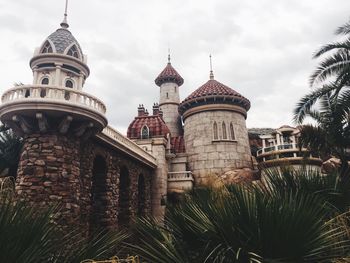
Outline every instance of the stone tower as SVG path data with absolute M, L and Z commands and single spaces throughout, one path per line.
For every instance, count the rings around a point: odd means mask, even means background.
M 252 168 L 251 156 L 245 119 L 250 106 L 250 101 L 237 92 L 214 79 L 213 71 L 211 71 L 209 80 L 186 98 L 179 106 L 179 111 L 182 115 L 184 122 L 184 138 L 189 167 L 193 173 L 196 185 L 200 185 L 207 184 L 211 177 L 216 176 L 220 176 L 229 171 L 239 171 L 250 172 Z
M 160 86 L 160 93 L 159 106 L 163 112 L 163 118 L 166 124 L 170 131 L 172 137 L 181 135 L 182 131 L 182 126 L 180 116 L 178 112 L 178 107 L 180 103 L 179 87 L 183 84 L 184 80 L 172 66 L 170 60 L 170 55 L 168 55 L 168 62 L 166 66 L 162 72 L 158 76 L 155 80 L 156 85 Z
M 45 206 L 51 203 L 62 202 L 64 205 L 60 224 L 65 225 L 79 222 L 80 205 L 80 146 L 84 140 L 102 130 L 107 124 L 105 116 L 106 106 L 98 99 L 82 91 L 85 80 L 89 75 L 89 69 L 86 63 L 86 58 L 83 54 L 80 45 L 68 29 L 67 14 L 65 13 L 64 19 L 57 30 L 46 38 L 40 48 L 36 49 L 33 57 L 30 61 L 30 65 L 33 72 L 33 85 L 20 85 L 8 90 L 3 94 L 0 109 L 0 120 L 8 126 L 12 128 L 14 132 L 23 137 L 24 146 L 21 152 L 17 176 L 16 191 L 19 198 Z

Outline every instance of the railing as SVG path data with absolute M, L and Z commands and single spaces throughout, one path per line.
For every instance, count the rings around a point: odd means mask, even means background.
M 299 146 L 296 144 L 284 144 L 280 145 L 277 145 L 263 148 L 258 150 L 257 153 L 258 156 L 264 153 L 268 153 L 268 152 L 284 150 L 292 149 L 299 150 Z
M 106 108 L 103 102 L 97 98 L 89 94 L 73 89 L 55 86 L 47 85 L 21 85 L 6 91 L 1 98 L 2 103 L 4 103 L 21 100 L 31 99 L 47 101 L 60 101 L 87 107 L 96 111 L 102 114 L 105 114 Z
M 180 172 L 168 172 L 168 181 L 194 181 L 191 171 L 182 171 Z
M 101 132 L 105 135 L 122 145 L 130 151 L 138 155 L 151 162 L 151 163 L 155 163 L 155 157 L 144 150 L 138 145 L 126 137 L 116 130 L 109 126 L 108 126 Z

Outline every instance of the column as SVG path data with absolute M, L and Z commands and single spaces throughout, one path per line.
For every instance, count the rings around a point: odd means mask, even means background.
M 58 63 L 55 63 L 56 68 L 55 75 L 55 80 L 54 84 L 55 86 L 59 86 L 61 85 L 61 81 L 60 80 L 61 74 L 62 64 Z
M 38 68 L 36 65 L 33 69 L 33 84 L 39 84 L 37 83 L 38 79 Z

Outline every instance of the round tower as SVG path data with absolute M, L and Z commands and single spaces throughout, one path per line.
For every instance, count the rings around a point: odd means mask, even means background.
M 156 85 L 160 86 L 160 93 L 159 106 L 163 112 L 163 118 L 166 124 L 170 131 L 172 137 L 180 136 L 182 132 L 182 126 L 180 116 L 178 112 L 178 107 L 180 103 L 179 88 L 183 83 L 184 81 L 183 79 L 173 67 L 170 61 L 170 55 L 168 55 L 168 62 L 166 66 L 162 72 L 158 76 L 155 80 Z
M 1 97 L 0 114 L 0 120 L 8 126 L 16 133 L 23 137 L 24 146 L 21 152 L 17 176 L 16 191 L 19 198 L 45 206 L 52 202 L 61 202 L 63 206 L 61 224 L 66 225 L 79 220 L 80 201 L 80 143 L 103 129 L 108 124 L 105 115 L 106 107 L 99 99 L 82 91 L 84 83 L 89 74 L 89 69 L 79 43 L 68 29 L 67 16 L 65 11 L 64 19 L 57 30 L 46 38 L 40 48 L 36 49 L 33 57 L 30 61 L 30 65 L 33 72 L 33 84 L 16 86 L 6 91 Z
M 188 158 L 189 168 L 193 172 L 196 185 L 208 184 L 213 176 L 221 176 L 225 173 L 231 171 L 234 173 L 244 172 L 245 174 L 250 173 L 252 168 L 250 148 L 248 138 L 246 123 L 247 112 L 250 107 L 250 101 L 240 94 L 227 86 L 215 80 L 211 69 L 210 75 L 210 79 L 191 94 L 179 105 L 179 112 L 183 116 L 184 124 L 184 136 L 186 151 Z

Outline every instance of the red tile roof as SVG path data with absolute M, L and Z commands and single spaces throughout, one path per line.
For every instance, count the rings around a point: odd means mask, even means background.
M 178 136 L 176 137 L 172 137 L 171 140 L 171 151 L 174 153 L 185 153 L 185 148 L 184 137 L 182 136 Z
M 169 132 L 170 134 L 170 132 L 164 121 L 160 115 L 153 115 L 149 116 L 143 115 L 145 116 L 139 116 L 134 119 L 129 126 L 127 132 L 127 137 L 131 139 L 141 139 L 141 129 L 145 126 L 147 126 L 149 130 L 149 138 L 162 136 L 166 137 Z
M 182 115 L 187 109 L 197 106 L 199 101 L 205 104 L 221 103 L 238 105 L 242 107 L 248 111 L 250 107 L 250 101 L 246 98 L 234 90 L 223 84 L 213 79 L 211 79 L 201 86 L 187 97 L 184 101 L 182 101 L 179 107 L 179 110 Z
M 177 86 L 181 86 L 184 82 L 183 78 L 179 75 L 177 71 L 173 68 L 170 62 L 168 62 L 166 67 L 164 69 L 158 76 L 155 80 L 156 85 L 160 86 L 164 83 L 169 82 L 173 82 L 177 84 L 179 85 Z

